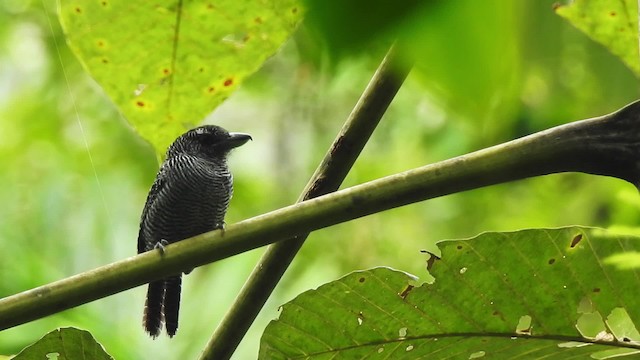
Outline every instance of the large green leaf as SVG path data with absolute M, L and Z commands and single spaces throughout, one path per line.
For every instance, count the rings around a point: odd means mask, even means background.
M 49 359 L 54 360 L 112 360 L 113 358 L 106 353 L 104 349 L 89 332 L 75 328 L 61 328 L 50 332 L 35 343 L 26 348 L 13 358 L 15 360 L 45 360 Z
M 234 0 L 200 1 L 167 0 L 155 1 L 97 0 L 60 0 L 60 19 L 70 46 L 88 71 L 103 88 L 138 132 L 161 152 L 185 129 L 198 123 L 219 104 L 249 75 L 258 69 L 266 59 L 274 53 L 291 33 L 300 19 L 302 10 L 297 0 L 238 1 Z
M 558 359 L 592 357 L 601 358 L 640 351 L 640 335 L 633 324 L 640 324 L 639 273 L 634 269 L 624 269 L 605 261 L 611 256 L 640 247 L 640 238 L 610 234 L 598 229 L 570 227 L 561 229 L 527 230 L 509 233 L 486 233 L 472 239 L 439 242 L 440 259 L 433 258 L 428 263 L 435 282 L 418 286 L 413 276 L 386 268 L 380 268 L 352 273 L 343 278 L 302 294 L 283 307 L 279 318 L 268 325 L 261 340 L 260 358 L 265 359 L 303 358 L 324 359 L 364 358 L 371 359 L 470 359 L 484 357 L 495 359 L 518 358 Z
M 602 44 L 615 55 L 621 58 L 626 65 L 638 76 L 640 76 L 640 59 L 638 33 L 638 0 L 575 0 L 568 5 L 556 6 L 556 12 L 594 40 Z

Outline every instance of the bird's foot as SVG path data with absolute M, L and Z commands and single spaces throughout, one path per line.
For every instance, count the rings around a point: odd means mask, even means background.
M 214 227 L 213 226 L 213 230 L 219 230 L 221 231 L 221 235 L 224 236 L 225 226 L 226 228 L 226 223 L 223 221 L 219 223 L 216 223 Z
M 165 251 L 165 245 L 166 247 L 169 243 L 167 240 L 163 239 L 162 238 L 154 247 L 154 249 L 158 249 L 160 251 L 161 255 L 164 255 Z

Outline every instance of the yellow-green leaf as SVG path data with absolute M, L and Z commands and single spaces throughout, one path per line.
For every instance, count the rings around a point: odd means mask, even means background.
M 196 1 L 169 0 L 153 1 L 99 0 L 61 0 L 59 15 L 68 43 L 87 70 L 104 89 L 135 129 L 161 153 L 182 131 L 198 123 L 219 104 L 248 76 L 257 70 L 267 58 L 275 52 L 292 32 L 300 19 L 302 10 L 297 0 L 238 1 L 234 0 Z
M 561 5 L 556 7 L 556 13 L 566 19 L 573 25 L 593 39 L 606 47 L 612 53 L 622 59 L 625 64 L 634 72 L 636 76 L 640 78 L 640 62 L 638 32 L 638 0 L 576 0 L 568 5 Z

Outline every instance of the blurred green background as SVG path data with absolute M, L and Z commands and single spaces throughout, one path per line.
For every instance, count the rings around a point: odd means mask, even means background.
M 136 254 L 139 215 L 158 166 L 153 150 L 139 138 L 70 53 L 57 21 L 54 1 L 7 0 L 0 3 L 0 298 Z M 553 0 L 502 0 L 476 1 L 464 0 L 442 7 L 421 6 L 414 11 L 395 14 L 381 36 L 399 35 L 405 38 L 418 63 L 343 186 L 349 186 L 486 147 L 559 124 L 608 113 L 638 98 L 638 82 L 621 62 L 552 12 Z M 256 358 L 260 335 L 267 322 L 277 316 L 278 306 L 300 293 L 354 270 L 389 265 L 424 278 L 426 256 L 418 251 L 441 239 L 467 237 L 486 231 L 581 224 L 635 231 L 640 221 L 640 197 L 634 187 L 619 180 L 580 174 L 563 174 L 537 178 L 449 196 L 379 214 L 313 233 L 238 351 L 236 359 Z M 330 33 L 321 41 L 317 25 L 324 20 L 309 12 L 310 26 L 302 26 L 290 42 L 205 121 L 252 134 L 255 141 L 235 151 L 229 163 L 235 176 L 235 194 L 226 220 L 229 224 L 293 203 L 362 92 L 388 45 L 383 40 L 360 44 L 347 37 L 343 44 L 330 40 L 341 37 Z M 175 338 L 149 339 L 140 326 L 145 286 L 0 333 L 0 354 L 13 354 L 58 326 L 76 326 L 90 331 L 116 359 L 189 359 L 197 356 L 263 251 L 258 250 L 195 270 L 185 279 L 180 330 Z M 361 22 L 373 15 L 363 12 Z

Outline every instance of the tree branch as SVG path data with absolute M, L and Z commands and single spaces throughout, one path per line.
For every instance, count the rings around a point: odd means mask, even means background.
M 351 168 L 410 71 L 410 66 L 403 66 L 398 56 L 396 47 L 392 46 L 369 83 L 331 147 L 309 181 L 297 202 L 308 200 L 337 190 Z M 271 245 L 262 256 L 232 305 L 218 326 L 204 350 L 201 359 L 229 359 L 233 353 L 303 244 L 310 233 L 306 233 Z
M 616 177 L 630 182 L 638 187 L 640 183 L 640 102 L 635 102 L 614 113 L 597 118 L 566 124 L 519 139 L 448 160 L 379 179 L 290 206 L 228 226 L 226 230 L 210 232 L 167 246 L 162 257 L 158 251 L 152 251 L 11 296 L 0 299 L 0 330 L 8 328 L 95 300 L 174 274 L 182 270 L 203 265 L 284 239 L 389 209 L 449 194 L 534 176 L 571 171 Z

